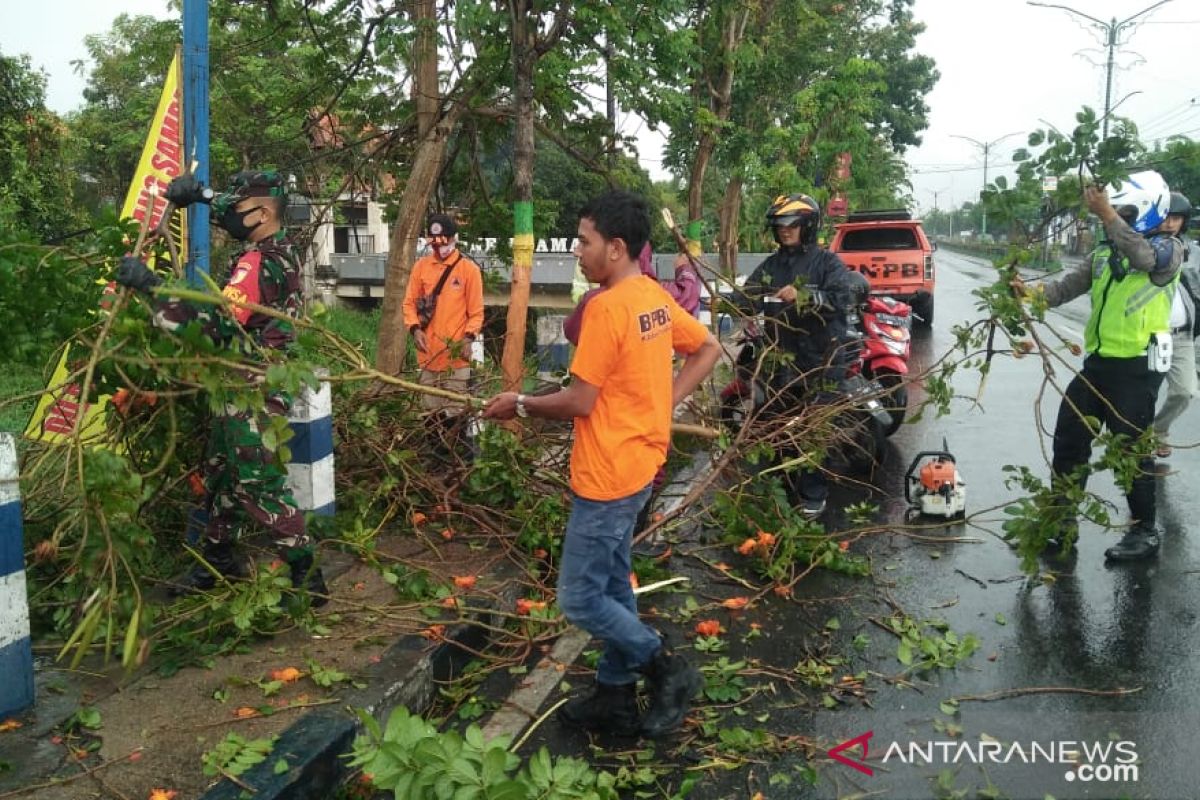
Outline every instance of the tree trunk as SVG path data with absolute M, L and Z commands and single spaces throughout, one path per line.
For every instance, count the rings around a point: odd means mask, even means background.
M 688 213 L 687 235 L 689 252 L 697 256 L 703 252 L 703 245 L 700 240 L 702 228 L 704 178 L 716 144 L 715 135 L 706 132 L 702 134 L 695 153 L 689 178 Z
M 450 134 L 461 114 L 461 106 L 452 106 L 439 125 L 437 118 L 441 103 L 438 74 L 435 0 L 413 0 L 410 11 L 418 29 L 413 51 L 414 97 L 418 122 L 417 146 L 413 156 L 412 169 L 404 188 L 390 242 L 378 339 L 376 366 L 381 372 L 398 375 L 404 366 L 408 332 L 403 320 L 403 301 L 416 252 L 417 240 L 440 172 Z
M 423 139 L 435 124 L 440 104 L 438 73 L 436 16 L 436 0 L 413 0 L 411 13 L 416 27 L 416 33 L 413 56 L 414 68 L 413 91 L 418 127 L 418 138 Z
M 533 223 L 534 125 L 533 77 L 536 60 L 536 28 L 531 24 L 529 4 L 523 0 L 512 3 L 512 55 L 514 67 L 514 233 L 512 274 L 505 340 L 501 364 L 505 391 L 519 391 L 524 374 L 524 352 L 534 246 Z
M 431 196 L 440 173 L 449 138 L 461 114 L 461 105 L 452 107 L 419 143 L 414 154 L 412 169 L 404 188 L 391 237 L 379 331 L 376 366 L 380 371 L 393 375 L 399 374 L 403 366 L 407 340 L 407 330 L 403 323 L 403 301 L 416 252 L 416 247 Z
M 696 95 L 707 97 L 709 108 L 718 121 L 723 123 L 729 119 L 732 108 L 732 93 L 735 64 L 735 53 L 743 38 L 750 15 L 750 9 L 730 10 L 721 30 L 720 63 L 715 80 L 709 80 L 703 75 Z M 703 205 L 703 185 L 707 168 L 717 144 L 718 128 L 714 126 L 702 130 L 692 165 L 689 188 L 687 233 L 689 250 L 698 256 L 703 249 L 700 240 Z
M 720 228 L 718 247 L 720 251 L 720 268 L 723 275 L 732 280 L 736 278 L 736 269 L 738 248 L 740 213 L 743 179 L 739 176 L 735 176 L 728 181 L 719 214 Z

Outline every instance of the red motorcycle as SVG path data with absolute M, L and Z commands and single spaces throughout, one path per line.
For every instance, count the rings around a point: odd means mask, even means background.
M 912 310 L 908 304 L 886 296 L 868 295 L 861 307 L 858 326 L 861 333 L 861 357 L 853 369 L 878 382 L 887 393 L 880 399 L 892 419 L 885 429 L 885 433 L 889 436 L 896 432 L 905 419 L 908 401 L 906 381 L 911 344 Z

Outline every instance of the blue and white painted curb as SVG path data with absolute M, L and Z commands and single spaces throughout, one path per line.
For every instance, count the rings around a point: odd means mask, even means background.
M 542 314 L 536 320 L 536 352 L 539 377 L 548 378 L 553 373 L 566 371 L 570 363 L 570 345 L 562 329 L 567 316 L 558 314 Z
M 0 433 L 0 718 L 25 710 L 34 703 L 34 678 L 23 551 L 24 543 L 19 483 L 19 472 L 15 437 L 9 433 Z
M 328 382 L 322 380 L 316 392 L 306 387 L 294 403 L 288 418 L 294 436 L 288 443 L 291 453 L 291 460 L 288 465 L 288 484 L 300 510 L 321 515 L 334 515 L 335 509 L 333 434 L 331 388 Z

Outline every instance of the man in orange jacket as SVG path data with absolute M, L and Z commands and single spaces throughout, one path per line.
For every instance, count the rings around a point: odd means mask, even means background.
M 477 264 L 457 249 L 457 226 L 452 218 L 444 214 L 434 214 L 428 220 L 427 237 L 431 252 L 414 263 L 403 304 L 404 322 L 413 337 L 421 370 L 419 383 L 465 394 L 470 378 L 470 346 L 480 333 L 484 316 L 481 270 Z M 452 420 L 455 405 L 443 398 L 423 394 L 423 407 L 430 412 L 431 429 L 451 451 L 455 448 L 446 433 L 464 427 L 466 419 Z

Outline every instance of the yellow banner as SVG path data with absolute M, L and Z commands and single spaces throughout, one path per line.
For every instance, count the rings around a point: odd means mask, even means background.
M 167 184 L 184 170 L 180 55 L 177 51 L 167 74 L 154 118 L 135 173 L 122 208 L 122 217 L 142 222 L 148 216 L 151 230 L 158 224 L 167 205 L 164 195 Z M 95 403 L 80 403 L 80 375 L 71 376 L 86 364 L 86 354 L 73 358 L 69 343 L 64 349 L 46 390 L 40 398 L 25 432 L 27 438 L 56 444 L 68 441 L 75 429 L 85 441 L 96 441 L 104 435 L 104 410 L 109 401 L 108 395 L 99 397 Z M 179 213 L 170 224 L 181 253 L 187 253 L 185 214 Z M 113 288 L 110 283 L 101 302 L 104 307 L 112 298 Z

